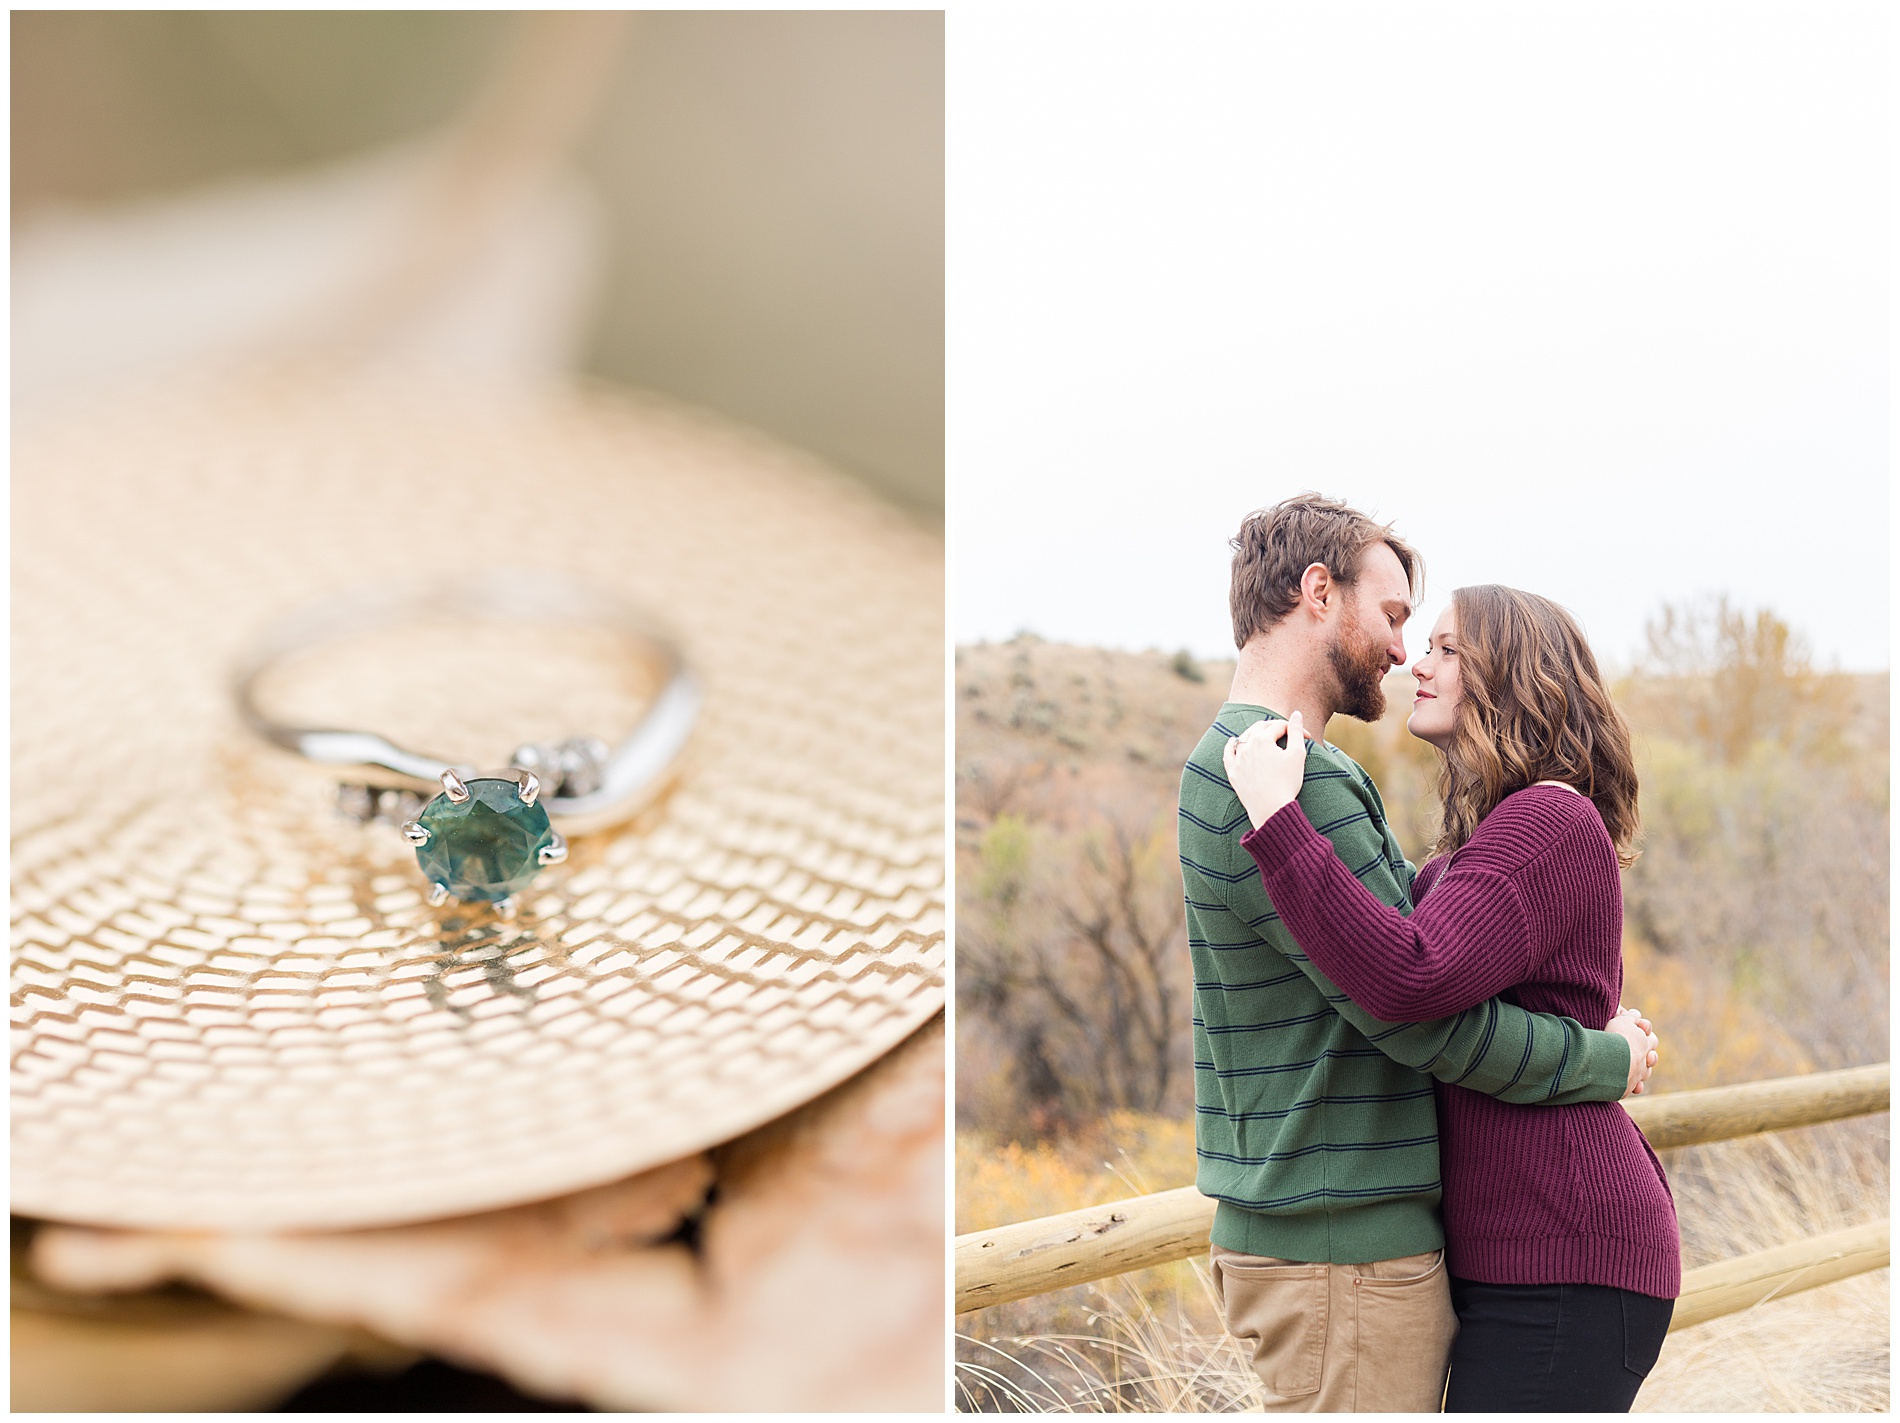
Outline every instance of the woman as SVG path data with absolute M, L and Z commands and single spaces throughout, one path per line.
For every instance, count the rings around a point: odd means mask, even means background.
M 1255 827 L 1244 839 L 1274 905 L 1304 952 L 1364 1009 L 1392 1022 L 1447 1016 L 1503 993 L 1524 1007 L 1600 1024 L 1617 1012 L 1622 984 L 1619 867 L 1631 864 L 1639 822 L 1630 738 L 1575 620 L 1548 599 L 1495 585 L 1458 589 L 1414 669 L 1419 691 L 1407 728 L 1440 751 L 1443 828 L 1433 857 L 1417 874 L 1409 919 L 1365 890 L 1297 807 L 1306 751 L 1299 720 L 1259 722 L 1226 747 L 1228 777 Z M 1680 1245 L 1673 1204 L 1661 1166 L 1626 1112 L 1615 1103 L 1517 1107 L 1457 1086 L 1437 1086 L 1447 1259 L 1460 1331 L 1452 1356 L 1446 1411 L 1627 1411 L 1659 1351 L 1680 1286 Z

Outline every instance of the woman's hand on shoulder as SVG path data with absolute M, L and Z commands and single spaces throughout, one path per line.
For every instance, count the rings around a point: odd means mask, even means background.
M 1307 745 L 1300 712 L 1295 711 L 1289 720 L 1261 720 L 1229 740 L 1224 750 L 1224 762 L 1229 781 L 1248 814 L 1252 827 L 1257 828 L 1279 810 L 1297 800 L 1303 782 Z
M 1604 1029 L 1622 1035 L 1630 1045 L 1631 1061 L 1626 1097 L 1643 1094 L 1649 1076 L 1659 1059 L 1658 1039 L 1649 1020 L 1636 1008 L 1621 1007 Z

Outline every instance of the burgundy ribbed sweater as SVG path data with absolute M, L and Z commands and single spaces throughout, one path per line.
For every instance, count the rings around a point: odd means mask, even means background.
M 1399 1022 L 1448 1016 L 1499 995 L 1528 1009 L 1569 1016 L 1592 1028 L 1607 1023 L 1620 1005 L 1622 908 L 1616 854 L 1602 821 L 1588 799 L 1560 787 L 1540 784 L 1505 797 L 1454 856 L 1431 861 L 1418 873 L 1410 918 L 1380 901 L 1360 884 L 1294 802 L 1244 837 L 1272 902 L 1302 950 L 1358 1004 L 1383 1020 Z M 1437 1090 L 1448 1268 L 1462 1278 L 1497 1284 L 1588 1283 L 1672 1299 L 1680 1293 L 1680 1244 L 1673 1204 L 1660 1163 L 1626 1112 L 1616 1102 L 1523 1107 L 1442 1082 Z

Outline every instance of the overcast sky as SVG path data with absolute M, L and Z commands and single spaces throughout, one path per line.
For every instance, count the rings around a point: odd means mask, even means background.
M 1005 639 L 1021 629 L 1076 642 L 1230 655 L 1226 541 L 1247 511 L 1314 487 L 1391 520 L 1425 552 L 1431 584 L 1407 648 L 1416 657 L 1432 617 L 1459 584 L 1500 581 L 1550 595 L 1577 612 L 1605 659 L 1626 661 L 1661 603 L 1716 592 L 1779 613 L 1810 639 L 1824 665 L 1880 669 L 1889 663 L 1889 325 L 1892 51 L 1881 6 L 1593 4 L 1353 5 L 1126 12 L 954 11 L 950 37 L 949 507 L 956 639 Z

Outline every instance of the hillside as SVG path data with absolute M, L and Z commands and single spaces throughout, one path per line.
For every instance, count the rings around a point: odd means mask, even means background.
M 1134 653 L 1053 643 L 1025 634 L 1006 643 L 969 645 L 957 649 L 957 759 L 959 780 L 1032 764 L 1072 771 L 1106 763 L 1151 773 L 1154 783 L 1172 793 L 1184 761 L 1222 703 L 1233 674 L 1233 662 L 1196 664 L 1156 652 Z
M 965 841 L 999 813 L 1017 806 L 1031 787 L 1106 781 L 1160 813 L 1171 813 L 1183 764 L 1224 701 L 1234 673 L 1234 661 L 1194 661 L 1181 654 L 1134 652 L 1059 644 L 1025 634 L 1006 643 L 965 645 L 957 653 L 957 756 L 959 839 Z M 1431 828 L 1433 753 L 1404 732 L 1415 683 L 1408 673 L 1396 670 L 1386 678 L 1387 714 L 1375 727 L 1336 717 L 1327 733 L 1378 780 L 1407 853 L 1422 850 Z
M 1627 991 L 1671 1015 L 1667 1089 L 1879 1059 L 1887 1036 L 1888 674 L 1818 674 L 1801 662 L 1740 661 L 1709 674 L 1623 678 L 1615 689 L 1636 733 L 1645 833 L 1642 856 L 1625 877 Z M 993 1031 L 998 1055 L 1039 1054 L 1035 1081 L 974 1056 L 960 1070 L 963 1120 L 1012 1131 L 1095 1100 L 1099 1071 L 1086 1045 L 1108 1025 L 1087 1023 L 1088 1000 L 1071 1000 L 1068 1027 L 1031 1008 L 1044 974 L 1077 974 L 1108 1000 L 1166 991 L 1185 965 L 1168 966 L 1179 931 L 1179 882 L 1172 851 L 1179 769 L 1225 698 L 1234 663 L 1065 645 L 1029 636 L 959 648 L 956 665 L 960 979 L 971 1043 Z M 1421 863 L 1435 838 L 1437 753 L 1405 732 L 1413 679 L 1399 671 L 1387 677 L 1388 713 L 1374 726 L 1335 717 L 1327 734 L 1373 774 L 1406 855 Z M 1147 989 L 1089 975 L 1138 952 Z M 1129 1085 L 1093 1105 L 1110 1111 L 1161 1091 Z M 1002 996 L 980 1005 L 966 997 L 980 983 Z M 1162 1094 L 1172 1103 L 1184 1084 L 1172 1071 Z M 1187 1050 L 1156 1042 L 1163 1058 Z
M 1025 783 L 1046 776 L 1079 777 L 1113 769 L 1117 779 L 1172 801 L 1185 759 L 1222 704 L 1233 676 L 1234 661 L 1198 661 L 1157 651 L 1132 652 L 1051 642 L 1025 633 L 1005 643 L 963 644 L 956 653 L 956 755 L 960 833 L 977 829 L 1018 796 Z M 1396 670 L 1386 678 L 1387 715 L 1373 727 L 1336 717 L 1329 736 L 1365 765 L 1379 783 L 1408 854 L 1423 853 L 1431 827 L 1436 765 L 1434 754 L 1404 731 L 1415 683 L 1408 673 Z M 1839 751 L 1864 762 L 1868 782 L 1885 782 L 1889 735 L 1889 673 L 1826 676 L 1821 707 Z M 1667 732 L 1659 703 L 1681 705 L 1723 695 L 1717 677 L 1647 679 L 1637 690 L 1624 680 L 1618 687 L 1642 748 Z

